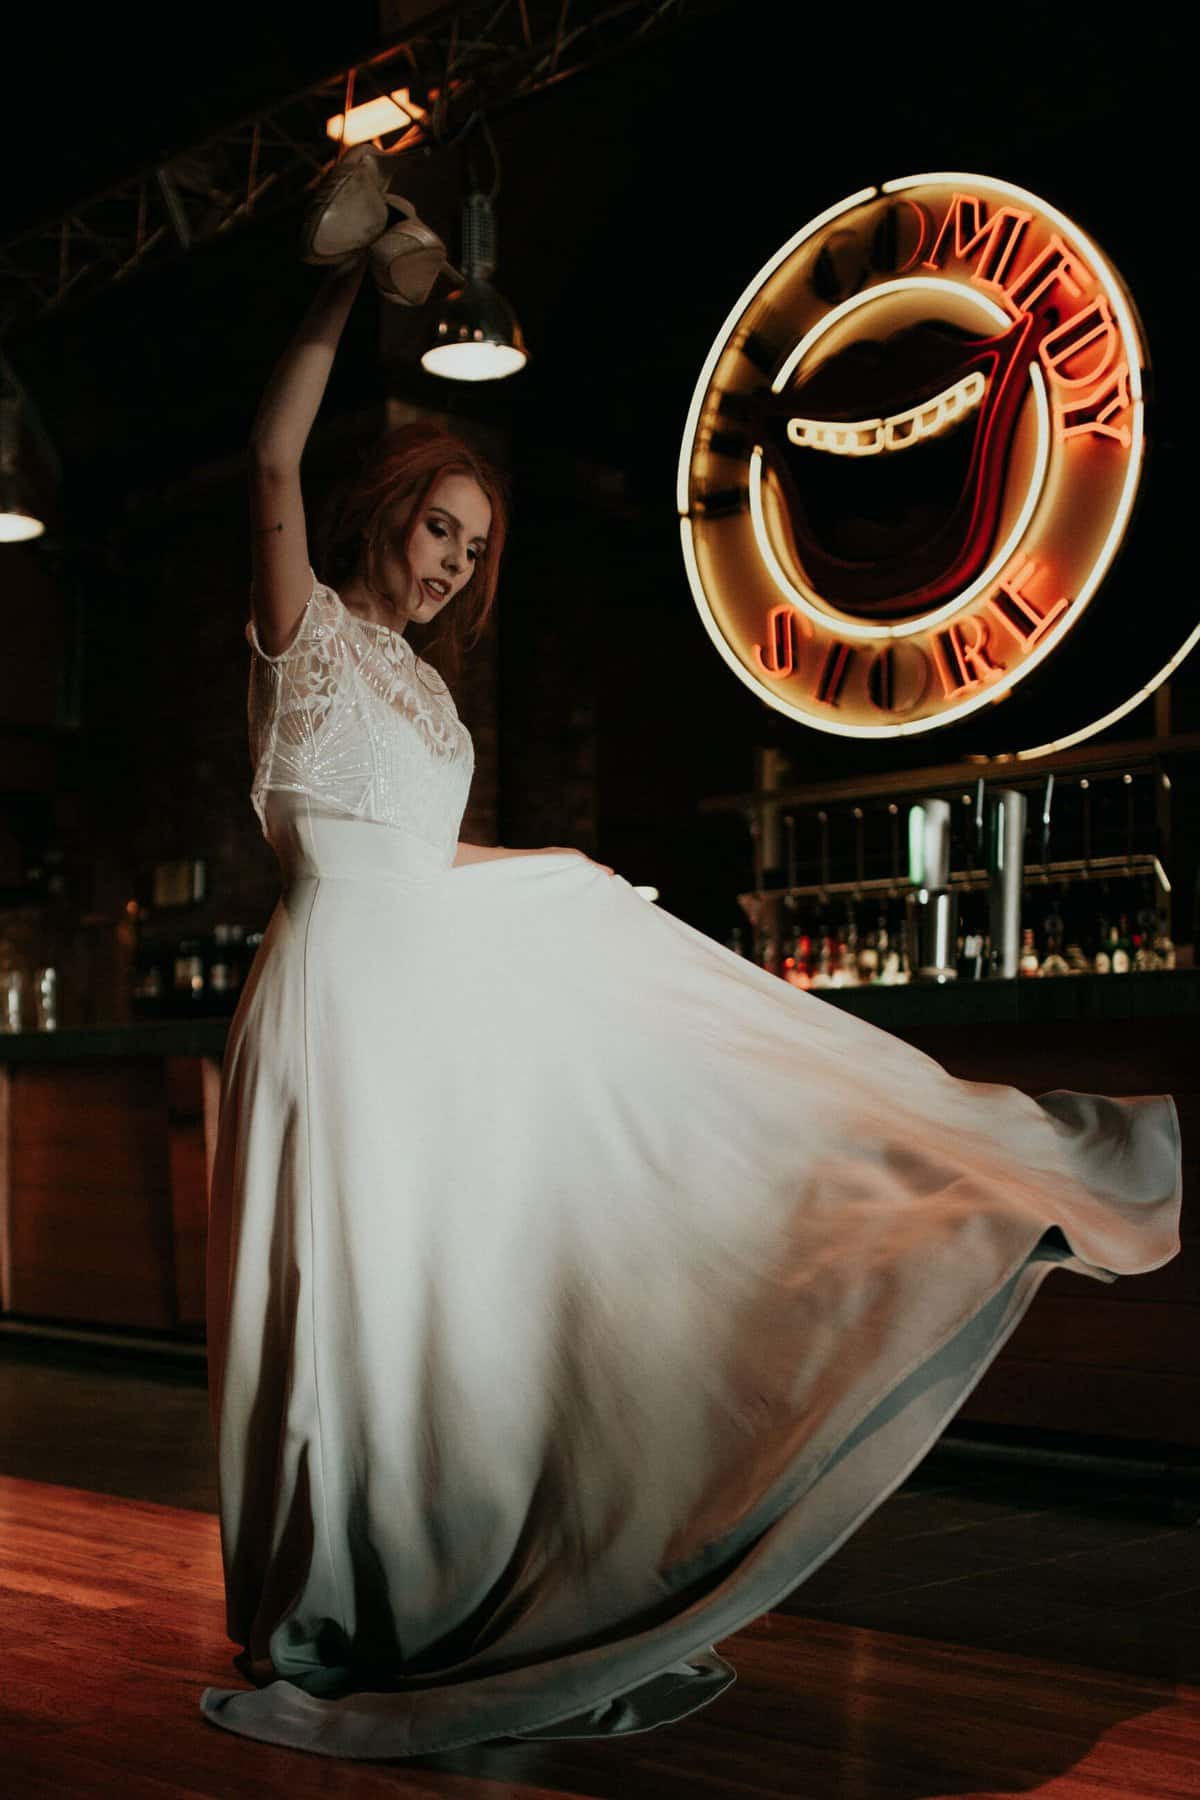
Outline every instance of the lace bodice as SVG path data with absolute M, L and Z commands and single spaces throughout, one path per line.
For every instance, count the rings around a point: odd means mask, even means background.
M 439 673 L 418 657 L 403 635 L 356 617 L 316 575 L 296 636 L 286 650 L 274 658 L 262 651 L 253 619 L 244 628 L 252 653 L 248 695 L 248 722 L 253 776 L 250 798 L 266 836 L 265 796 L 272 789 L 303 793 L 341 811 L 413 832 L 439 849 L 452 862 L 474 769 L 473 742 Z

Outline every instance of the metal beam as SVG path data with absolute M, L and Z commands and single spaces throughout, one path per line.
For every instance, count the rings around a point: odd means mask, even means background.
M 142 270 L 192 253 L 255 217 L 298 204 L 337 158 L 337 145 L 327 136 L 326 121 L 346 107 L 405 88 L 427 116 L 377 143 L 390 154 L 423 146 L 450 147 L 472 124 L 645 40 L 682 17 L 717 11 L 730 0 L 488 0 L 430 7 L 417 0 L 393 0 L 384 9 L 384 27 L 404 34 L 369 59 L 214 133 L 201 143 L 161 161 L 0 245 L 0 334 L 130 279 Z

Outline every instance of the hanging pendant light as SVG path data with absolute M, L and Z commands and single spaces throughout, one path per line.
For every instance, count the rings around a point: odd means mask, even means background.
M 522 331 L 508 302 L 491 286 L 489 278 L 495 270 L 495 225 L 491 198 L 479 192 L 468 195 L 463 211 L 463 264 L 466 280 L 461 288 L 451 293 L 441 307 L 431 343 L 422 356 L 422 366 L 431 373 L 453 380 L 480 381 L 504 378 L 523 368 L 528 359 Z
M 29 540 L 41 536 L 45 529 L 45 524 L 38 511 L 27 480 L 21 470 L 19 462 L 21 402 L 17 393 L 0 394 L 0 542 L 16 542 Z

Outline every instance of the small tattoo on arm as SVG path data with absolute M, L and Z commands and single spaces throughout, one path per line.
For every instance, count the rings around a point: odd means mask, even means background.
M 260 528 L 259 535 L 266 535 L 283 530 L 283 521 L 279 521 L 275 525 Z

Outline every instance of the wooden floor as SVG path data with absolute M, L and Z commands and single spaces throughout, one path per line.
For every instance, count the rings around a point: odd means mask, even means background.
M 802 1796 L 804 1800 L 924 1800 L 934 1796 L 1036 1795 L 1061 1800 L 1194 1800 L 1200 1792 L 1200 1687 L 1109 1672 L 774 1612 L 720 1647 L 739 1672 L 736 1684 L 691 1721 L 621 1741 L 484 1747 L 401 1763 L 348 1763 L 237 1738 L 208 1723 L 197 1710 L 204 1685 L 239 1685 L 224 1637 L 217 1521 L 207 1513 L 0 1475 L 0 1592 L 7 1635 L 0 1684 L 0 1789 L 20 1797 L 119 1794 L 126 1800 L 144 1797 L 301 1795 L 590 1796 Z

